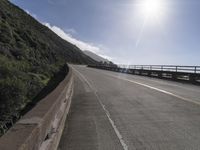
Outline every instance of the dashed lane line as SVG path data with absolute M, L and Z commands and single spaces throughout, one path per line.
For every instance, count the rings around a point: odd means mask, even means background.
M 109 121 L 117 136 L 124 150 L 128 150 L 128 147 L 123 139 L 123 138 L 120 132 L 112 119 L 110 114 L 108 110 L 107 110 L 105 106 L 102 102 L 100 98 L 97 93 L 97 91 L 86 78 L 84 75 L 83 75 L 77 70 L 73 67 L 71 66 L 76 73 L 83 79 L 85 80 L 85 81 L 91 89 L 92 90 L 94 91 L 96 98 L 97 96 L 98 101 L 103 109 Z

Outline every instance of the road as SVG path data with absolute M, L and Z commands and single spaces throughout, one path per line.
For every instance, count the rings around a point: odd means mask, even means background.
M 71 108 L 59 146 L 59 150 L 200 150 L 200 87 L 198 86 L 175 82 L 147 77 L 137 76 L 114 72 L 89 68 L 82 66 L 72 66 L 75 74 L 75 84 L 74 95 Z

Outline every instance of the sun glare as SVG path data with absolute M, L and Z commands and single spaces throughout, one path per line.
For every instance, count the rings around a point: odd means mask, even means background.
M 140 0 L 139 7 L 140 14 L 141 12 L 144 16 L 150 18 L 148 17 L 154 18 L 156 17 L 157 18 L 162 16 L 163 14 L 164 9 L 163 4 L 163 0 Z
M 142 19 L 142 23 L 140 27 L 140 29 L 135 46 L 136 46 L 137 48 L 140 43 L 145 30 L 146 26 L 150 26 L 151 27 L 155 25 L 160 27 L 161 28 L 162 28 L 162 24 L 165 20 L 168 9 L 166 1 L 168 0 L 136 0 L 135 3 L 135 9 L 137 12 L 136 14 L 134 10 L 134 13 L 138 16 L 136 17 Z

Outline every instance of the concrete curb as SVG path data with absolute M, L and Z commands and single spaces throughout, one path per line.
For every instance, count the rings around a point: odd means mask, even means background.
M 69 111 L 72 95 L 73 97 L 73 75 L 72 70 L 70 67 L 68 74 L 62 82 L 48 95 L 44 98 L 30 111 L 24 116 L 4 135 L 0 139 L 0 150 L 56 150 L 58 146 L 62 133 L 65 123 L 66 118 Z

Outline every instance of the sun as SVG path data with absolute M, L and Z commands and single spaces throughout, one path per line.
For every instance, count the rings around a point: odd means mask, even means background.
M 162 16 L 163 14 L 164 9 L 163 0 L 140 0 L 139 5 L 139 9 L 140 13 L 141 13 L 146 17 L 151 18 L 149 17 L 154 18 L 156 17 L 157 18 Z
M 145 0 L 143 6 L 143 10 L 142 10 L 144 14 L 149 15 L 157 15 L 159 12 L 160 14 L 161 8 L 162 10 L 161 6 L 162 6 L 160 2 L 160 0 Z
M 134 0 L 134 13 L 136 17 L 139 21 L 140 23 L 140 19 L 142 24 L 140 24 L 139 29 L 140 29 L 139 32 L 135 45 L 137 48 L 141 41 L 141 39 L 144 33 L 145 30 L 146 32 L 146 29 L 150 29 L 156 27 L 159 27 L 159 29 L 162 29 L 162 26 L 165 25 L 167 17 L 169 16 L 167 16 L 169 9 L 169 3 L 167 3 L 167 0 Z M 154 28 L 156 29 L 158 28 Z

